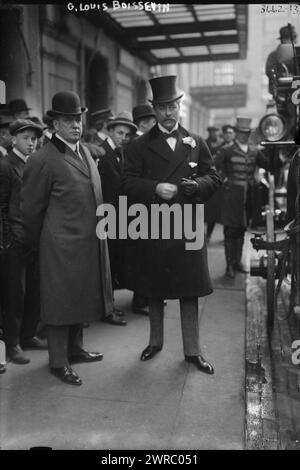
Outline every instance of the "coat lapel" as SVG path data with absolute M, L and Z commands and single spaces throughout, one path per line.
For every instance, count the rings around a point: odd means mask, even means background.
M 101 181 L 97 167 L 94 161 L 87 151 L 85 147 L 80 144 L 80 152 L 81 154 L 84 158 L 86 162 L 88 170 L 89 176 L 90 177 L 94 193 L 97 206 L 103 202 L 101 183 Z
M 71 148 L 66 145 L 65 148 L 65 152 L 64 157 L 65 161 L 66 161 L 73 166 L 83 173 L 85 176 L 90 177 L 89 173 L 88 168 L 86 165 L 80 158 Z
M 17 174 L 18 178 L 22 180 L 25 166 L 25 164 L 13 151 L 9 154 L 9 158 L 14 172 Z

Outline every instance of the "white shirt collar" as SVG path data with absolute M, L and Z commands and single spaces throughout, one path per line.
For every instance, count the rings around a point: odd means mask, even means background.
M 136 132 L 136 135 L 140 136 L 144 134 L 141 130 L 138 129 Z
M 47 130 L 46 131 L 45 129 L 44 134 L 50 141 L 52 137 L 52 133 Z
M 6 156 L 8 154 L 7 149 L 0 145 L 0 153 L 1 153 Z
M 111 148 L 114 150 L 116 149 L 116 145 L 115 144 L 111 138 L 112 137 L 107 137 L 107 139 L 106 139 Z
M 70 143 L 68 142 L 57 133 L 56 132 L 56 137 L 66 144 L 73 152 L 79 151 L 79 141 L 75 144 Z
M 170 131 L 165 128 L 159 123 L 158 124 L 159 129 L 164 133 L 168 133 L 166 134 L 173 132 L 174 130 L 178 130 L 179 123 L 177 122 L 176 124 L 171 131 Z
M 107 134 L 103 133 L 105 132 L 98 131 L 97 134 L 99 138 L 103 140 L 107 140 L 108 137 Z
M 248 144 L 249 143 L 245 144 L 240 143 L 237 139 L 236 141 L 237 143 L 240 148 L 246 153 L 248 152 Z
M 15 147 L 14 146 L 13 151 L 24 163 L 26 163 L 28 156 L 25 155 Z

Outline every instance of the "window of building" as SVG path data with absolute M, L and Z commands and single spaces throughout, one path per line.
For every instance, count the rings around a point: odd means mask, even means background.
M 214 74 L 214 84 L 217 85 L 233 85 L 234 81 L 234 68 L 232 63 L 221 63 L 215 65 Z

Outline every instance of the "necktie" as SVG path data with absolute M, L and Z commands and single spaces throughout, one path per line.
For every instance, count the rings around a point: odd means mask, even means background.
M 175 130 L 169 133 L 163 132 L 162 133 L 163 137 L 166 139 L 170 138 L 171 137 L 176 138 L 177 140 L 178 136 L 178 130 Z

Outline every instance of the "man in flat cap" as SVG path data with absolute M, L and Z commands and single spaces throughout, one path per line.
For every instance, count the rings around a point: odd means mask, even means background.
M 148 215 L 157 204 L 162 209 L 177 203 L 183 212 L 185 204 L 192 211 L 187 221 L 184 215 L 184 223 L 190 223 L 193 219 L 193 230 L 199 230 L 199 245 L 189 250 L 186 246 L 186 234 L 176 233 L 175 225 L 171 225 L 171 216 L 167 227 L 170 229 L 170 237 L 166 240 L 161 232 L 151 239 L 151 229 L 148 230 L 148 239 L 140 239 L 137 251 L 137 269 L 135 290 L 149 299 L 150 338 L 149 343 L 142 353 L 141 361 L 151 360 L 163 347 L 163 329 L 164 299 L 179 299 L 182 325 L 183 345 L 185 360 L 193 364 L 200 370 L 211 375 L 214 371 L 212 365 L 201 356 L 198 333 L 198 297 L 205 296 L 213 292 L 208 271 L 206 247 L 204 237 L 203 205 L 197 208 L 197 202 L 202 204 L 208 200 L 222 182 L 213 167 L 212 157 L 206 144 L 200 137 L 190 133 L 179 124 L 180 99 L 184 96 L 175 88 L 176 76 L 162 76 L 150 80 L 153 96 L 152 102 L 158 123 L 148 132 L 133 142 L 125 153 L 124 179 L 123 184 L 129 203 L 142 203 L 148 210 Z M 200 209 L 201 217 L 196 216 L 196 209 Z
M 29 156 L 36 150 L 38 139 L 42 134 L 42 127 L 27 119 L 18 119 L 10 124 L 10 132 L 12 136 L 13 150 L 0 161 L 2 215 L 4 216 L 3 225 L 8 246 L 2 257 L 1 268 L 1 283 L 2 287 L 4 339 L 6 344 L 8 358 L 15 363 L 25 364 L 31 361 L 25 355 L 23 349 L 45 349 L 47 346 L 46 342 L 37 337 L 36 333 L 40 317 L 39 281 L 37 256 L 27 251 L 22 221 L 21 208 L 21 190 L 25 164 Z
M 105 153 L 98 163 L 98 169 L 101 177 L 103 192 L 103 196 L 104 202 L 112 204 L 118 213 L 119 201 L 119 197 L 121 194 L 121 180 L 123 171 L 124 159 L 124 149 L 130 142 L 138 127 L 134 124 L 131 112 L 123 111 L 107 123 L 107 130 L 109 137 L 103 142 L 102 147 Z M 118 289 L 123 288 L 124 248 L 122 240 L 118 240 L 108 239 L 108 244 L 110 257 L 112 278 L 114 289 Z M 125 320 L 118 318 L 118 315 L 114 315 L 105 321 L 118 325 L 126 325 Z M 117 309 L 116 313 L 121 313 Z
M 39 250 L 40 256 L 41 300 L 41 320 L 47 325 L 50 372 L 63 381 L 72 385 L 81 385 L 82 381 L 70 365 L 79 362 L 93 362 L 102 360 L 102 354 L 89 352 L 83 349 L 83 323 L 97 320 L 113 311 L 112 290 L 109 259 L 106 240 L 99 240 L 96 235 L 97 218 L 96 214 L 97 206 L 102 203 L 101 184 L 97 168 L 88 150 L 80 142 L 82 131 L 82 114 L 88 110 L 81 106 L 79 96 L 73 92 L 67 91 L 54 94 L 52 101 L 52 109 L 46 113 L 52 118 L 55 131 L 50 142 L 29 158 L 25 168 L 22 193 L 22 204 L 23 220 L 27 242 L 33 250 Z

